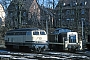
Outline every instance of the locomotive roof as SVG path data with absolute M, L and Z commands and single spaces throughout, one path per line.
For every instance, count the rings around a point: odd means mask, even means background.
M 39 30 L 39 28 L 23 28 L 19 29 L 10 30 L 7 32 L 19 31 L 30 31 L 35 30 Z

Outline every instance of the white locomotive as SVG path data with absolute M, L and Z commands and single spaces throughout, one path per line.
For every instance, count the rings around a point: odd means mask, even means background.
M 50 34 L 48 38 L 49 38 L 49 48 L 54 50 L 58 50 L 61 51 L 59 50 L 64 51 L 72 51 L 73 52 L 77 50 L 82 50 L 82 41 L 79 41 L 78 38 L 78 33 L 76 32 L 61 32 L 63 33 L 55 34 Z
M 47 35 L 45 31 L 45 30 L 40 29 L 36 28 L 23 28 L 19 29 L 16 29 L 7 31 L 5 35 L 5 46 L 10 49 L 14 48 L 15 49 L 27 50 L 25 49 L 30 50 L 28 49 L 32 50 L 40 51 L 43 50 L 47 50 L 48 48 L 48 44 Z
M 65 41 L 65 49 L 67 50 L 68 49 L 69 50 L 70 48 L 70 51 L 78 49 L 78 50 L 82 50 L 82 41 L 79 41 L 78 38 L 78 33 L 76 32 L 67 32 L 67 41 Z

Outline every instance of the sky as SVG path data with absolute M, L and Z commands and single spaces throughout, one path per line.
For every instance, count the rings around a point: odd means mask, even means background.
M 53 0 L 39 0 L 38 1 L 40 5 L 42 4 L 46 7 L 52 7 L 52 4 L 49 3 L 48 5 L 48 3 L 49 1 L 53 2 Z M 58 0 L 54 0 L 55 1 L 54 4 L 55 5 L 57 5 L 58 1 Z
M 53 2 L 53 0 L 37 0 L 40 5 L 44 5 L 46 7 L 52 8 L 53 7 L 53 4 L 52 3 L 48 3 L 49 1 Z M 7 6 L 9 5 L 10 2 L 9 2 L 10 0 L 0 0 L 0 2 L 3 1 L 5 5 L 5 2 L 7 3 Z M 54 0 L 55 2 L 54 3 L 55 6 L 57 5 L 58 2 L 58 0 Z M 4 1 L 6 1 L 4 2 Z

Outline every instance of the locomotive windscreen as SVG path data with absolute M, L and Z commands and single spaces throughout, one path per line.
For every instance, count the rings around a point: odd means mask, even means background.
M 76 35 L 69 35 L 69 43 L 76 43 Z

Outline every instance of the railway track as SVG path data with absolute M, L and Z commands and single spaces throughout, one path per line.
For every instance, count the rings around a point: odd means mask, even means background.
M 31 53 L 17 52 L 13 52 L 4 50 L 0 50 L 0 56 L 1 60 L 5 59 L 8 60 L 18 60 L 16 59 L 21 60 L 44 60 L 42 59 L 49 60 L 90 60 L 90 57 L 82 53 L 78 53 L 78 54 L 73 53 L 59 52 L 50 52 L 50 51 L 38 53 Z

